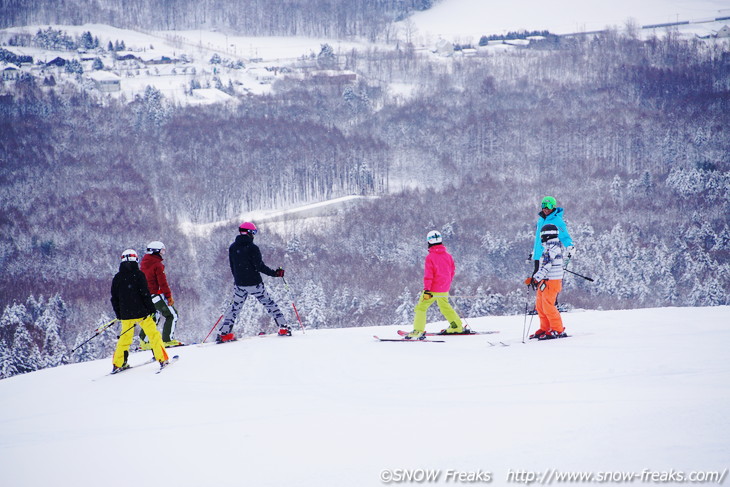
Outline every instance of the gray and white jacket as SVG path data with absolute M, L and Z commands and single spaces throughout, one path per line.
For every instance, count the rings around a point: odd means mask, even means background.
M 543 243 L 543 252 L 540 258 L 538 271 L 532 276 L 535 280 L 540 281 L 545 279 L 552 280 L 562 280 L 564 275 L 563 262 L 563 246 L 558 238 L 554 238 Z

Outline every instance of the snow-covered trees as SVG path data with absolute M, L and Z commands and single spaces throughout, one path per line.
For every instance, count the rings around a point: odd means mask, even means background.
M 47 300 L 30 296 L 25 305 L 16 303 L 5 307 L 0 320 L 0 356 L 3 360 L 0 372 L 0 378 L 4 378 L 62 364 L 68 362 L 68 350 L 61 337 L 61 329 L 67 317 L 66 305 L 59 295 L 55 295 Z
M 145 0 L 127 0 L 123 3 L 115 2 L 103 2 L 103 8 L 79 8 L 78 4 L 46 0 L 25 0 L 4 5 L 3 14 L 0 18 L 0 27 L 23 25 L 42 25 L 50 23 L 78 25 L 87 24 L 107 24 L 122 27 L 150 30 L 188 30 L 201 28 L 201 19 L 207 23 L 207 27 L 258 36 L 283 35 L 321 37 L 366 37 L 374 39 L 396 18 L 403 19 L 415 10 L 425 10 L 432 6 L 434 0 L 353 0 L 334 2 L 330 0 L 309 0 L 305 2 L 272 2 L 268 0 L 228 0 L 223 6 L 216 0 L 168 0 L 161 9 L 159 4 Z

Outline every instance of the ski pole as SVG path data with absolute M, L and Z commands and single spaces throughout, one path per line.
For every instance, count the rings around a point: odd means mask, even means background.
M 108 329 L 113 323 L 117 321 L 117 318 L 107 323 L 98 327 L 97 328 L 92 336 L 76 347 L 71 350 L 68 354 L 73 354 L 77 350 L 90 341 L 94 338 L 98 336 Z
M 292 301 L 291 303 L 298 321 L 302 330 L 303 333 L 305 333 L 305 330 L 301 319 L 293 299 L 291 290 L 290 289 L 287 282 L 286 281 L 282 275 L 282 281 L 283 281 L 286 288 L 290 295 L 290 297 Z
M 522 343 L 524 344 L 525 343 L 525 339 L 529 334 L 529 332 L 531 328 L 531 324 L 534 317 L 534 315 L 531 315 L 529 322 L 527 326 L 527 330 L 525 333 L 525 324 L 527 321 L 529 298 L 530 290 L 529 292 L 529 287 L 528 285 L 527 292 L 527 297 L 525 307 L 525 314 L 523 322 L 523 339 Z
M 116 317 L 115 319 L 112 320 L 102 325 L 101 325 L 94 330 L 94 333 L 97 333 L 102 331 L 109 327 L 117 321 Z
M 591 282 L 594 282 L 594 279 L 577 273 L 569 270 L 568 269 L 564 269 L 564 271 L 572 274 L 582 278 Z
M 522 342 L 524 345 L 525 341 L 525 336 L 527 320 L 528 311 L 529 299 L 529 289 L 528 287 L 527 294 L 525 305 L 525 310 L 523 322 L 523 327 Z
M 140 324 L 143 320 L 143 319 L 140 320 L 132 324 L 128 329 L 123 332 L 120 333 L 117 337 L 118 339 L 122 337 L 121 336 L 127 333 L 132 330 L 134 330 L 136 325 Z
M 205 338 L 201 343 L 205 343 L 207 339 L 211 334 L 223 317 L 224 315 L 222 314 L 215 323 L 208 334 Z

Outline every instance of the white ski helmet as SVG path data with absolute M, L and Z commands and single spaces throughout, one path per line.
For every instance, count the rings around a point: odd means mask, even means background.
M 435 244 L 440 244 L 444 241 L 440 232 L 436 230 L 431 230 L 427 235 L 427 240 L 428 244 L 434 245 Z
M 165 244 L 160 241 L 151 241 L 147 246 L 146 253 L 150 254 L 155 253 L 159 253 L 163 250 L 165 249 Z
M 124 250 L 121 256 L 121 261 L 124 262 L 138 262 L 138 256 L 136 250 L 132 249 L 126 249 L 128 250 Z

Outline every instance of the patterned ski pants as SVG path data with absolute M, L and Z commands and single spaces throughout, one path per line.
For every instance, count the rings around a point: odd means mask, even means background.
M 286 319 L 276 303 L 275 303 L 266 290 L 263 283 L 254 286 L 234 286 L 234 297 L 231 305 L 224 315 L 224 319 L 219 329 L 220 334 L 226 334 L 231 333 L 236 319 L 239 312 L 249 295 L 255 297 L 264 307 L 267 312 L 274 320 L 278 327 L 286 327 Z

